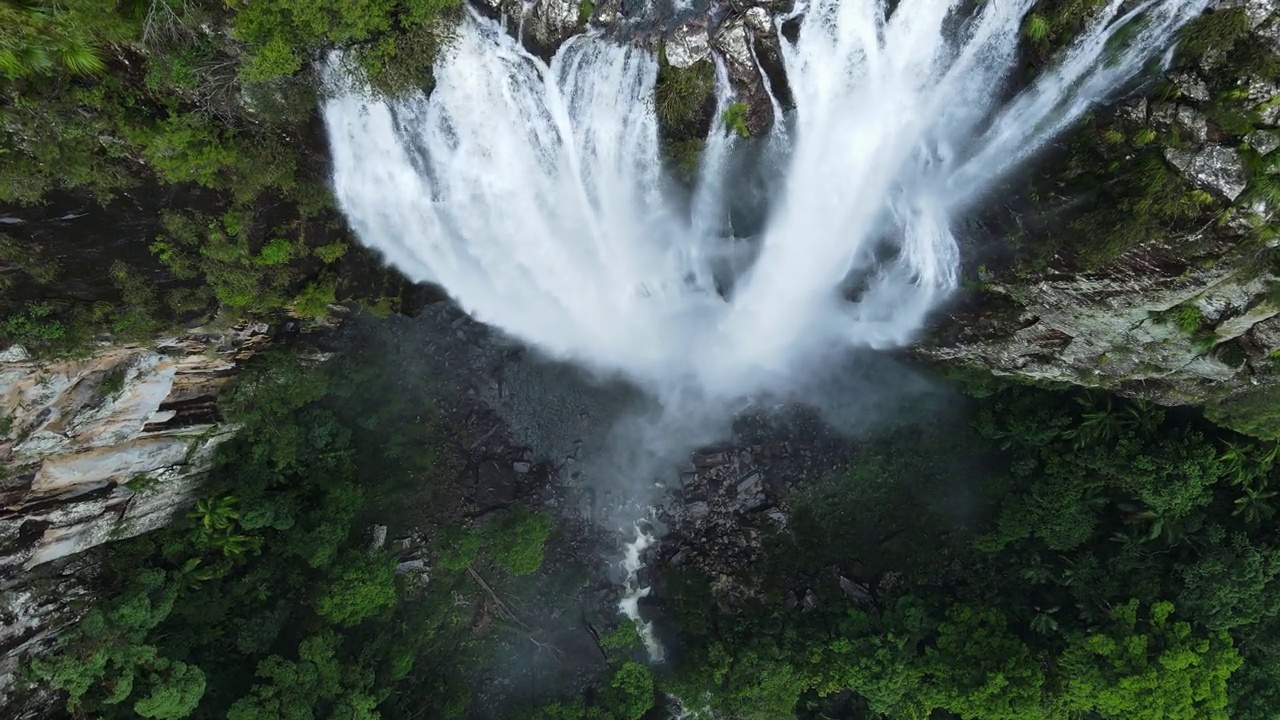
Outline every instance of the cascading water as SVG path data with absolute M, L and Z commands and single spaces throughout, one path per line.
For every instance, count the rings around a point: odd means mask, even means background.
M 802 24 L 795 43 L 777 34 L 795 108 L 769 135 L 770 157 L 787 157 L 763 230 L 751 238 L 735 238 L 726 211 L 735 180 L 730 160 L 737 139 L 714 122 L 690 203 L 673 202 L 664 175 L 654 107 L 655 54 L 589 34 L 566 41 L 548 65 L 524 51 L 499 25 L 471 13 L 435 68 L 435 92 L 393 102 L 365 95 L 330 65 L 337 95 L 325 103 L 338 200 L 360 238 L 414 280 L 439 283 L 469 314 L 551 355 L 629 379 L 657 394 L 674 418 L 713 413 L 746 396 L 784 390 L 792 376 L 854 346 L 888 347 L 908 343 L 930 310 L 957 285 L 959 250 L 951 225 L 1012 170 L 1138 73 L 1207 0 L 1147 0 L 1125 11 L 1128 0 L 1108 0 L 1057 63 L 1011 99 L 1004 96 L 1006 79 L 1017 63 L 1020 24 L 1035 0 L 816 0 L 796 7 Z M 625 557 L 626 593 L 620 609 L 637 624 L 655 660 L 662 652 L 639 613 L 641 557 L 654 537 L 638 529 Z M 718 59 L 718 117 L 733 94 Z
M 619 604 L 619 611 L 634 623 L 640 635 L 650 659 L 655 662 L 661 662 L 666 654 L 654 634 L 652 624 L 642 619 L 639 609 L 639 601 L 650 593 L 650 588 L 641 584 L 640 572 L 643 567 L 642 555 L 655 541 L 654 535 L 636 523 L 635 528 L 636 537 L 626 545 L 622 564 L 625 575 L 623 586 L 624 595 Z
M 556 357 L 626 376 L 660 394 L 726 399 L 769 390 L 795 371 L 851 345 L 889 347 L 908 342 L 929 311 L 957 282 L 958 250 L 951 223 L 1007 173 L 1142 69 L 1204 5 L 1204 0 L 1150 0 L 1122 13 L 1125 0 L 1110 0 L 1052 68 L 1010 100 L 1001 93 L 1016 62 L 1020 23 L 1034 0 L 900 0 L 891 13 L 888 0 L 816 0 L 796 10 L 802 21 L 797 42 L 778 36 L 795 105 L 789 132 L 771 135 L 787 145 L 788 163 L 752 260 L 729 283 L 718 283 L 713 270 L 731 245 L 722 194 L 733 191 L 724 160 L 734 140 L 715 122 L 690 213 L 671 200 L 664 180 L 653 101 L 657 62 L 653 53 L 588 34 L 567 41 L 548 66 L 526 52 L 495 23 L 470 15 L 435 70 L 435 92 L 390 103 L 349 87 L 324 105 L 334 159 L 336 195 L 360 238 L 414 280 L 438 282 L 470 314 Z

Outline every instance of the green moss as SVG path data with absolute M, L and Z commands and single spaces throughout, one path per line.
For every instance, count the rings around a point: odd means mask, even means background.
M 1268 283 L 1266 294 L 1264 296 L 1265 301 L 1270 305 L 1274 307 L 1280 307 L 1280 280 L 1273 280 Z
M 1280 173 L 1276 174 L 1255 174 L 1246 190 L 1244 200 L 1249 203 L 1261 202 L 1273 207 L 1280 206 Z
M 1109 145 L 1122 145 L 1126 139 L 1123 131 L 1117 128 L 1109 128 L 1101 132 L 1100 138 L 1103 142 Z
M 1206 355 L 1212 352 L 1221 341 L 1213 331 L 1204 331 L 1193 334 L 1192 343 L 1199 355 Z
M 349 248 L 346 243 L 339 241 L 337 242 L 329 243 L 315 248 L 314 253 L 326 264 L 332 264 L 345 255 Z
M 125 483 L 125 487 L 136 493 L 143 493 L 153 488 L 159 484 L 159 480 L 152 475 L 144 473 L 135 476 Z
M 1179 60 L 1185 63 L 1199 62 L 1209 50 L 1225 52 L 1230 50 L 1239 40 L 1247 36 L 1250 28 L 1250 21 L 1243 8 L 1233 8 L 1224 10 L 1208 11 L 1186 25 L 1180 35 L 1178 48 Z
M 1189 335 L 1197 333 L 1204 327 L 1206 320 L 1201 310 L 1193 304 L 1185 304 L 1177 307 L 1168 312 L 1164 319 L 1171 323 L 1180 331 Z
M 1029 40 L 1037 45 L 1042 44 L 1048 39 L 1050 29 L 1048 20 L 1042 15 L 1036 13 L 1032 13 L 1027 16 L 1023 26 L 1023 35 Z
M 270 266 L 283 265 L 289 261 L 293 253 L 292 244 L 287 240 L 279 238 L 273 238 L 263 246 L 254 260 L 255 264 L 262 266 Z
M 1023 26 L 1023 35 L 1043 53 L 1047 55 L 1068 45 L 1077 35 L 1083 27 L 1085 21 L 1097 7 L 1102 4 L 1102 0 L 1047 0 L 1037 4 L 1035 12 L 1027 18 Z
M 127 372 L 127 368 L 122 366 L 116 366 L 107 372 L 102 378 L 99 384 L 98 388 L 103 397 L 107 399 L 111 399 L 117 396 L 122 392 Z
M 710 61 L 704 60 L 684 69 L 675 68 L 666 63 L 664 58 L 659 70 L 655 91 L 655 109 L 661 132 L 666 138 L 685 139 L 702 136 L 706 117 L 711 104 L 714 84 L 714 67 Z
M 0 233 L 0 264 L 12 264 L 30 277 L 34 281 L 41 284 L 49 284 L 55 282 L 60 270 L 60 262 L 35 243 L 19 241 L 4 233 Z
M 388 318 L 394 310 L 398 299 L 384 295 L 373 302 L 366 302 L 362 304 L 364 308 L 376 317 L 383 318 Z
M 747 125 L 746 120 L 749 108 L 744 102 L 736 101 L 729 104 L 723 112 L 721 116 L 721 120 L 724 124 L 726 130 L 744 138 L 750 136 L 750 131 Z
M 1280 440 L 1280 387 L 1273 386 L 1259 389 L 1243 394 L 1209 403 L 1205 409 L 1206 417 L 1218 424 L 1240 433 L 1267 440 Z
M 1117 163 L 1106 162 L 1107 154 L 1094 143 L 1079 149 L 1068 162 L 1068 171 L 1063 175 L 1046 174 L 1046 182 L 1065 186 L 1053 190 L 1061 194 L 1092 197 L 1092 201 L 1083 212 L 1073 209 L 1067 222 L 1049 228 L 1043 237 L 1038 238 L 1031 254 L 1024 253 L 1024 269 L 1043 268 L 1054 252 L 1065 250 L 1086 269 L 1098 267 L 1113 260 L 1134 246 L 1150 241 L 1164 239 L 1206 213 L 1214 201 L 1212 197 L 1195 191 L 1182 174 L 1170 167 L 1157 149 L 1146 150 L 1137 160 Z
M 1248 102 L 1230 93 L 1225 93 L 1218 96 L 1205 110 L 1206 117 L 1209 122 L 1223 132 L 1231 135 L 1242 136 L 1252 132 L 1260 120 L 1260 115 L 1257 110 L 1249 106 Z
M 309 283 L 295 299 L 293 305 L 296 312 L 303 317 L 321 318 L 328 314 L 328 306 L 336 302 L 335 295 L 338 280 L 332 278 L 328 278 Z
M 676 178 L 688 184 L 692 184 L 696 177 L 702 154 L 705 149 L 705 140 L 697 138 L 685 140 L 663 142 L 663 148 L 668 166 Z
M 1259 34 L 1250 33 L 1234 43 L 1227 56 L 1226 65 L 1235 74 L 1240 77 L 1261 78 L 1273 78 L 1280 77 L 1280 53 L 1277 53 L 1271 44 Z

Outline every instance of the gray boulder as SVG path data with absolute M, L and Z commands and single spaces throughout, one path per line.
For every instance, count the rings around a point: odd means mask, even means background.
M 1233 201 L 1243 192 L 1247 184 L 1247 179 L 1244 165 L 1236 149 L 1217 146 L 1209 146 L 1197 151 L 1170 148 L 1165 150 L 1165 158 L 1184 174 L 1198 187 L 1213 192 Z
M 1273 152 L 1280 147 L 1280 132 L 1274 131 L 1270 131 L 1259 130 L 1251 133 L 1245 137 L 1246 143 L 1261 155 L 1267 155 Z
M 672 67 L 684 69 L 710 57 L 710 41 L 708 31 L 708 22 L 706 16 L 700 16 L 677 27 L 665 44 L 665 53 L 667 61 Z

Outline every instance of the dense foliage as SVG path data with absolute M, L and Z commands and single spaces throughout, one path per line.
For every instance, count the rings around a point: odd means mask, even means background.
M 1191 417 L 1176 417 L 1149 406 L 1078 393 L 1071 395 L 1011 386 L 978 387 L 976 434 L 947 441 L 945 433 L 889 437 L 844 477 L 813 490 L 800 499 L 792 532 L 776 536 L 767 566 L 756 570 L 757 599 L 709 604 L 708 580 L 674 572 L 670 586 L 684 589 L 669 604 L 681 617 L 688 648 L 671 688 L 685 698 L 708 698 L 712 708 L 740 718 L 825 717 L 924 719 L 941 709 L 967 720 L 1102 718 L 1271 720 L 1276 714 L 1275 638 L 1280 584 L 1280 540 L 1273 527 L 1276 447 L 1227 434 Z M 784 597 L 809 588 L 822 600 L 814 610 L 794 608 Z M 939 499 L 959 494 L 978 510 L 958 515 Z M 850 579 L 867 587 L 865 595 L 847 592 Z
M 505 576 L 537 570 L 550 525 L 547 516 L 516 507 L 471 531 L 446 518 L 437 518 L 437 549 L 424 558 L 432 568 L 429 584 L 396 572 L 396 561 L 389 548 L 367 547 L 363 531 L 371 517 L 383 520 L 390 514 L 377 500 L 409 480 L 429 488 L 447 486 L 456 470 L 437 426 L 423 421 L 424 409 L 391 402 L 373 411 L 352 385 L 331 378 L 361 378 L 365 390 L 377 382 L 352 364 L 321 372 L 288 355 L 275 356 L 232 394 L 225 409 L 243 427 L 236 439 L 220 448 L 214 478 L 185 520 L 167 529 L 114 545 L 108 557 L 106 600 L 90 610 L 84 621 L 61 637 L 57 653 L 34 664 L 34 678 L 67 692 L 67 709 L 78 717 L 217 718 L 248 720 L 320 718 L 460 717 L 471 701 L 462 674 L 482 639 L 471 633 L 472 605 L 456 598 L 478 593 L 477 578 L 488 577 L 498 587 Z
M 723 598 L 708 578 L 670 567 L 664 590 L 683 643 L 676 666 L 655 676 L 631 627 L 598 640 L 608 671 L 597 687 L 576 697 L 508 713 L 540 720 L 634 720 L 655 715 L 664 691 L 732 718 L 963 718 L 967 720 L 1275 720 L 1280 702 L 1280 539 L 1275 530 L 1279 403 L 1273 392 L 1208 408 L 1208 417 L 1253 437 L 1236 436 L 1194 418 L 1096 395 L 977 384 L 973 431 L 907 430 L 868 444 L 855 467 L 794 497 L 792 524 L 772 534 L 765 562 L 735 580 L 753 592 Z M 322 371 L 283 355 L 266 364 L 229 397 L 224 412 L 243 429 L 220 450 L 213 478 L 188 515 L 171 528 L 113 545 L 104 569 L 105 597 L 31 669 L 31 679 L 63 691 L 73 716 L 101 718 L 458 718 L 472 706 L 470 678 L 484 670 L 470 603 L 456 601 L 537 572 L 552 528 L 549 516 L 516 505 L 475 526 L 436 512 L 455 466 L 438 427 L 357 362 Z M 291 310 L 301 317 L 321 317 L 339 297 L 387 310 L 399 303 L 399 282 L 355 245 L 332 204 L 314 115 L 329 61 L 388 94 L 429 87 L 431 61 L 448 40 L 460 0 L 0 0 L 0 204 L 19 206 L 55 202 L 64 192 L 109 204 L 126 195 L 155 196 L 156 228 L 141 240 L 147 259 L 111 262 L 100 298 L 67 299 L 56 286 L 71 276 L 56 252 L 24 236 L 0 234 L 0 338 L 48 355 L 74 355 L 102 335 L 140 341 L 181 322 Z M 1154 111 L 1184 91 L 1161 81 L 1141 113 L 1093 114 L 1028 184 L 1022 203 L 1043 224 L 1011 227 L 1019 272 L 1039 272 L 1055 261 L 1096 268 L 1142 242 L 1227 223 L 1227 203 L 1190 185 L 1168 162 L 1168 151 L 1191 146 L 1188 130 Z M 1249 166 L 1245 201 L 1280 199 L 1280 167 L 1243 143 L 1259 123 L 1258 103 L 1240 88 L 1280 74 L 1280 56 L 1249 33 L 1246 9 L 1223 7 L 1189 26 L 1172 64 L 1187 71 L 1212 51 L 1226 58 L 1195 105 L 1216 139 L 1238 146 Z M 714 123 L 748 136 L 746 105 L 736 102 L 714 118 L 712 62 L 678 70 L 662 62 L 655 100 L 667 160 L 687 181 Z M 363 532 L 373 521 L 421 510 L 430 520 L 428 585 L 400 571 L 391 550 L 368 546 Z M 1099 0 L 1040 2 L 1023 27 L 1029 77 L 1074 35 Z M 1193 304 L 1157 316 L 1218 354 L 1225 351 Z M 1248 216 L 1240 251 L 1274 266 L 1276 226 Z
M 0 12 L 0 205 L 67 204 L 88 196 L 103 204 L 133 195 L 137 215 L 164 215 L 150 236 L 126 238 L 142 252 L 121 251 L 126 272 L 151 278 L 154 289 L 146 303 L 137 303 L 111 284 L 92 285 L 84 268 L 59 266 L 48 255 L 77 256 L 74 238 L 56 238 L 56 248 L 15 230 L 0 239 L 0 340 L 15 340 L 42 354 L 73 355 L 99 334 L 134 341 L 180 322 L 212 318 L 220 308 L 240 317 L 291 308 L 303 316 L 322 315 L 337 297 L 354 298 L 386 311 L 398 303 L 403 282 L 355 244 L 332 203 L 315 115 L 327 52 L 342 49 L 341 64 L 359 80 L 396 94 L 430 86 L 430 63 L 447 40 L 461 4 L 456 0 L 295 1 L 223 2 L 219 0 L 4 0 Z M 69 296 L 61 284 L 69 278 L 88 287 Z M 23 292 L 3 293 L 16 279 Z

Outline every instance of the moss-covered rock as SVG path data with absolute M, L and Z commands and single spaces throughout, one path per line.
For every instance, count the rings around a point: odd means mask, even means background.
M 1234 429 L 1263 438 L 1280 433 L 1280 264 L 1280 141 L 1272 142 L 1280 111 L 1273 80 L 1280 75 L 1280 45 L 1270 35 L 1272 9 L 1256 3 L 1232 8 L 1221 3 L 1185 28 L 1171 72 L 1147 86 L 1145 95 L 1091 115 L 1067 141 L 1065 149 L 1040 164 L 1019 199 L 989 219 L 1013 249 L 1013 262 L 980 268 L 980 279 L 967 285 L 974 298 L 939 325 L 922 350 L 927 356 L 1025 378 L 1103 387 L 1166 404 L 1205 404 L 1211 417 Z M 1033 28 L 1043 45 L 1055 36 L 1055 4 L 1037 7 L 1048 28 Z

